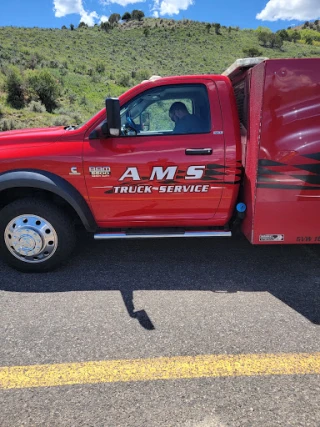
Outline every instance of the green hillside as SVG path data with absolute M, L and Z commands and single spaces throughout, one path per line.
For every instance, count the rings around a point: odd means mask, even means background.
M 266 42 L 264 47 L 259 36 L 263 28 L 257 31 L 223 27 L 219 28 L 203 23 L 185 20 L 179 21 L 149 18 L 142 21 L 131 21 L 117 25 L 105 32 L 100 26 L 90 28 L 84 27 L 73 29 L 52 29 L 0 27 L 0 130 L 15 128 L 67 124 L 75 124 L 87 119 L 104 106 L 105 96 L 118 96 L 128 88 L 155 74 L 164 76 L 171 75 L 213 73 L 220 73 L 238 58 L 248 56 L 248 52 L 243 50 L 255 48 L 250 54 L 266 56 L 270 58 L 291 57 L 320 57 L 320 33 L 315 30 L 313 39 L 307 43 L 304 39 L 292 41 L 284 40 L 272 48 Z M 10 98 L 10 91 L 18 90 L 18 100 Z M 52 98 L 53 104 L 46 104 L 45 95 Z M 43 94 L 43 85 L 49 93 Z M 46 105 L 48 112 L 40 100 Z

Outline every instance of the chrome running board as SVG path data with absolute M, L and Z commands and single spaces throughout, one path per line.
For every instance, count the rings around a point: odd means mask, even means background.
M 165 233 L 144 233 L 134 232 L 130 231 L 130 233 L 122 232 L 108 232 L 98 233 L 94 234 L 94 239 L 97 240 L 120 239 L 134 239 L 157 238 L 181 238 L 204 237 L 231 237 L 232 234 L 231 231 L 192 231 Z

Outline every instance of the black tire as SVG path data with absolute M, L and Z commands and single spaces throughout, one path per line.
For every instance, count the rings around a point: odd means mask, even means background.
M 42 199 L 23 198 L 15 201 L 4 207 L 0 212 L 0 254 L 9 265 L 22 272 L 44 272 L 52 270 L 64 263 L 68 261 L 71 254 L 74 248 L 76 239 L 74 224 L 68 215 L 52 203 Z M 43 252 L 43 258 L 39 260 L 29 258 L 29 262 L 23 260 L 23 255 L 16 252 L 13 246 L 7 245 L 5 236 L 11 236 L 8 232 L 8 227 L 10 223 L 15 225 L 13 220 L 22 216 L 30 217 L 34 221 L 38 216 L 48 222 L 53 228 L 54 235 L 56 238 L 56 243 L 54 243 L 54 249 L 47 259 L 44 257 L 47 252 Z M 31 244 L 35 243 L 29 236 L 26 240 L 30 246 L 30 238 Z M 36 236 L 40 242 L 41 237 Z M 30 230 L 36 235 L 30 226 Z M 47 243 L 53 245 L 53 242 Z M 14 238 L 19 239 L 19 236 Z M 16 254 L 15 256 L 12 251 Z

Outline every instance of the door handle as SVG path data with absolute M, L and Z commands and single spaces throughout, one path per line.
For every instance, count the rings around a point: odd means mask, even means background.
M 186 155 L 211 155 L 212 153 L 212 148 L 200 148 L 198 149 L 186 149 L 185 152 Z

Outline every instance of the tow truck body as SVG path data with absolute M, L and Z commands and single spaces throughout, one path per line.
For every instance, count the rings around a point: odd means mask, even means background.
M 19 200 L 39 201 L 40 205 L 53 205 L 66 216 L 69 226 L 77 220 L 98 239 L 162 237 L 230 236 L 234 227 L 238 227 L 252 244 L 283 244 L 320 243 L 320 228 L 318 224 L 320 209 L 320 59 L 291 59 L 271 60 L 255 59 L 237 60 L 223 75 L 205 75 L 153 78 L 131 89 L 116 100 L 107 100 L 106 107 L 81 126 L 11 131 L 0 133 L 0 233 L 4 235 L 0 244 L 7 261 L 22 270 L 44 270 L 56 266 L 62 238 L 54 226 L 54 217 L 47 221 L 54 235 L 50 241 L 35 223 L 46 219 L 41 213 L 34 214 L 28 204 L 19 204 Z M 168 115 L 169 105 L 177 101 L 183 101 L 191 113 L 199 117 L 204 124 L 203 133 L 174 134 Z M 16 204 L 20 206 L 19 215 L 12 213 Z M 23 216 L 31 219 L 23 224 Z

